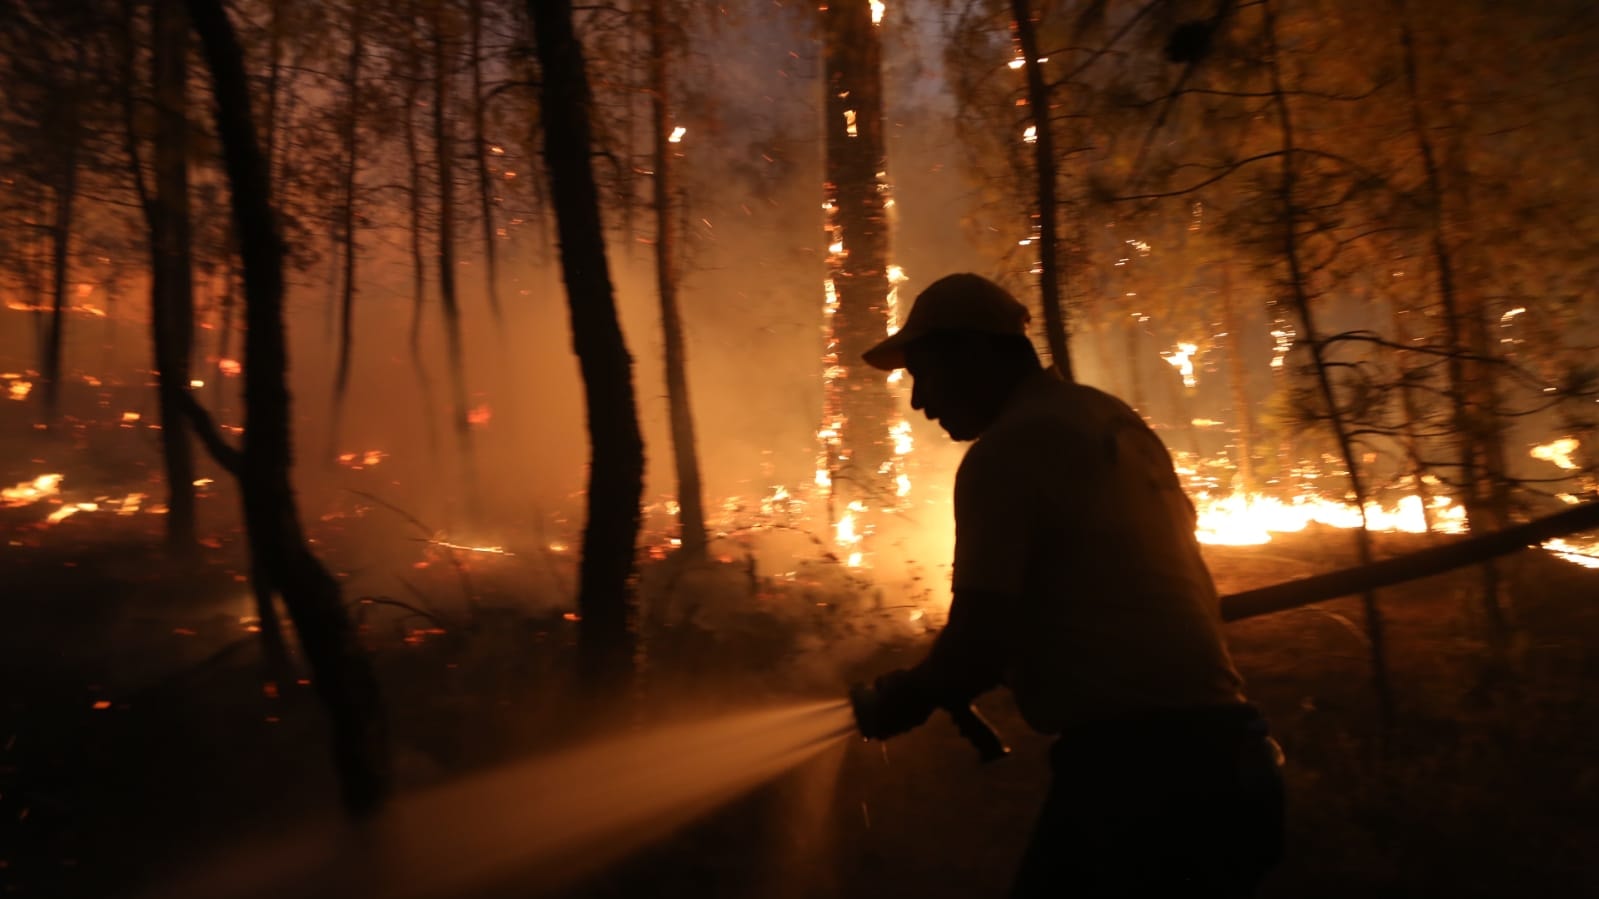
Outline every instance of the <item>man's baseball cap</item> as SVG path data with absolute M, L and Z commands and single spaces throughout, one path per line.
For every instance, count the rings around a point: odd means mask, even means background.
M 863 354 L 863 359 L 872 367 L 890 371 L 905 366 L 905 349 L 915 341 L 929 334 L 942 331 L 970 332 L 1025 336 L 1030 314 L 1026 307 L 1001 286 L 976 274 L 962 273 L 945 276 L 931 284 L 918 295 L 901 329 Z

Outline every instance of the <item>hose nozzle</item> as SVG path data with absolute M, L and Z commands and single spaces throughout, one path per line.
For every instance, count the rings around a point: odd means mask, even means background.
M 1010 753 L 1010 749 L 992 726 L 977 710 L 972 704 L 943 706 L 954 723 L 959 733 L 968 740 L 978 752 L 980 762 L 987 762 L 1002 758 Z M 880 729 L 875 726 L 879 713 L 880 704 L 877 691 L 870 685 L 862 683 L 853 685 L 849 692 L 849 698 L 858 729 L 863 732 L 874 732 Z

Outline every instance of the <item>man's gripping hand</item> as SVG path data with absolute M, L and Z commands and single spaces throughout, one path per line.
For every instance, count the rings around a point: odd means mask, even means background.
M 877 678 L 870 688 L 858 687 L 851 692 L 858 726 L 862 735 L 869 739 L 884 740 L 910 730 L 926 722 L 938 705 L 924 678 L 918 671 L 902 669 L 886 673 Z

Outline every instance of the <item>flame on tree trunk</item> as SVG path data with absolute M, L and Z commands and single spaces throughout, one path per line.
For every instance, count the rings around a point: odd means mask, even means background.
M 194 338 L 194 307 L 187 155 L 188 147 L 187 99 L 189 24 L 183 0 L 156 0 L 152 7 L 152 63 L 157 123 L 153 151 L 155 194 L 150 209 L 152 269 L 151 322 L 168 509 L 167 540 L 169 547 L 180 554 L 194 551 L 196 543 L 195 467 L 188 423 L 181 396 L 190 389 L 190 359 Z
M 376 680 L 345 611 L 338 583 L 313 554 L 302 531 L 290 476 L 292 442 L 283 302 L 285 252 L 270 194 L 270 176 L 255 132 L 243 51 L 220 0 L 188 0 L 188 7 L 212 80 L 216 127 L 231 193 L 232 221 L 242 263 L 245 292 L 245 427 L 242 451 L 228 446 L 202 408 L 188 394 L 186 406 L 208 448 L 238 479 L 253 567 L 283 598 L 312 671 L 313 682 L 332 724 L 333 755 L 346 807 L 357 814 L 375 809 L 391 791 L 391 767 L 386 726 Z
M 559 248 L 573 331 L 573 344 L 583 378 L 591 445 L 587 517 L 579 579 L 579 664 L 588 683 L 603 693 L 619 694 L 631 680 L 635 642 L 632 624 L 636 603 L 636 543 L 639 530 L 644 460 L 632 379 L 632 362 L 618 321 L 605 247 L 591 156 L 590 94 L 581 44 L 574 33 L 571 0 L 527 0 L 541 76 L 543 146 L 557 226 Z
M 674 126 L 671 111 L 671 41 L 666 32 L 668 26 L 664 0 L 650 0 L 649 23 L 652 48 L 650 67 L 654 162 L 653 186 L 656 229 L 655 253 L 657 281 L 664 346 L 664 364 L 676 477 L 682 551 L 691 558 L 703 557 L 707 538 L 703 497 L 693 416 L 688 393 L 684 334 L 677 300 L 678 274 L 676 265 L 677 239 L 672 204 L 674 153 L 670 139 Z
M 881 44 L 868 0 L 841 0 L 824 6 L 826 177 L 827 240 L 830 246 L 828 315 L 823 434 L 826 472 L 835 519 L 842 490 L 845 505 L 871 497 L 886 466 L 892 463 L 890 432 L 896 408 L 886 377 L 861 361 L 862 353 L 883 339 L 891 318 L 886 201 L 886 154 L 882 123 Z

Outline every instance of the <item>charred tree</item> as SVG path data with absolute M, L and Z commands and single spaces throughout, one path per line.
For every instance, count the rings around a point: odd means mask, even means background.
M 868 0 L 842 0 L 825 5 L 822 14 L 825 67 L 825 206 L 828 211 L 829 284 L 824 413 L 826 467 L 834 504 L 841 493 L 861 501 L 871 497 L 892 459 L 891 429 L 896 407 L 885 376 L 861 361 L 864 352 L 883 338 L 890 323 L 889 229 L 886 206 L 886 154 L 883 117 L 881 41 Z
M 357 245 L 357 201 L 359 170 L 360 79 L 363 53 L 363 2 L 352 2 L 349 8 L 349 44 L 345 76 L 346 99 L 345 120 L 341 123 L 344 160 L 341 185 L 343 200 L 340 210 L 339 230 L 343 248 L 338 352 L 334 391 L 333 421 L 329 440 L 336 440 L 350 373 L 353 343 L 353 314 L 356 291 Z
M 671 105 L 672 42 L 667 33 L 668 25 L 664 0 L 650 0 L 649 21 L 651 40 L 650 68 L 654 162 L 653 190 L 656 231 L 655 251 L 656 273 L 664 347 L 664 366 L 678 495 L 680 536 L 684 553 L 690 558 L 703 557 L 707 538 L 704 505 L 693 416 L 688 393 L 683 327 L 678 306 L 677 235 L 672 200 L 675 153 L 671 139 L 674 128 Z
M 1412 128 L 1425 174 L 1425 200 L 1432 254 L 1449 353 L 1446 363 L 1455 434 L 1458 445 L 1459 476 L 1468 525 L 1474 532 L 1504 528 L 1508 523 L 1508 502 L 1502 444 L 1496 426 L 1497 403 L 1491 373 L 1483 363 L 1491 352 L 1481 308 L 1467 308 L 1457 288 L 1456 265 L 1446 232 L 1445 191 L 1421 97 L 1414 36 L 1405 0 L 1395 0 Z M 1500 601 L 1500 578 L 1494 561 L 1482 564 L 1483 605 L 1492 638 L 1502 645 L 1509 629 Z
M 187 407 L 207 448 L 238 478 L 253 566 L 282 597 L 311 668 L 315 686 L 332 724 L 333 755 L 346 807 L 355 814 L 372 811 L 385 800 L 391 790 L 391 766 L 386 725 L 377 683 L 343 605 L 339 584 L 311 551 L 302 529 L 290 475 L 292 441 L 283 301 L 285 250 L 270 192 L 270 175 L 256 134 L 242 49 L 221 0 L 188 0 L 188 7 L 211 76 L 216 126 L 231 194 L 233 226 L 242 263 L 245 294 L 245 426 L 242 450 L 226 444 L 204 410 L 189 397 Z
M 1304 330 L 1303 339 L 1311 354 L 1318 391 L 1347 472 L 1354 504 L 1360 509 L 1361 527 L 1354 532 L 1360 565 L 1373 564 L 1372 538 L 1366 522 L 1366 494 L 1354 448 L 1333 383 L 1325 342 L 1321 339 L 1314 318 L 1300 240 L 1302 215 L 1298 200 L 1298 150 L 1287 90 L 1283 86 L 1275 13 L 1270 0 L 1263 0 L 1271 99 L 1280 135 L 1280 165 L 1279 198 L 1281 205 L 1281 257 L 1287 270 L 1286 289 Z M 1385 723 L 1392 725 L 1394 718 L 1394 702 L 1388 674 L 1384 623 L 1374 590 L 1368 589 L 1361 595 L 1370 645 L 1373 680 Z
M 490 151 L 486 133 L 486 101 L 483 89 L 482 33 L 484 29 L 482 0 L 470 0 L 468 7 L 469 15 L 470 47 L 469 60 L 472 93 L 471 112 L 473 132 L 473 156 L 478 187 L 485 270 L 485 286 L 492 314 L 497 322 L 502 317 L 498 290 L 496 245 L 496 233 L 493 186 L 486 155 Z
M 55 109 L 50 112 L 57 118 L 54 126 L 59 152 L 52 191 L 53 195 L 52 221 L 49 227 L 51 246 L 50 281 L 52 314 L 45 342 L 41 369 L 45 418 L 52 421 L 58 416 L 68 298 L 71 242 L 79 183 L 79 156 L 84 138 L 81 94 L 85 87 L 84 80 L 85 53 L 81 42 L 75 52 L 74 72 L 68 74 Z
M 422 349 L 421 338 L 426 286 L 423 174 L 420 148 L 416 130 L 415 114 L 423 76 L 422 53 L 415 36 L 418 19 L 416 1 L 411 0 L 406 4 L 403 31 L 405 35 L 404 62 L 405 66 L 402 123 L 406 153 L 408 208 L 409 220 L 408 243 L 411 266 L 411 283 L 412 311 L 409 334 L 409 349 L 422 397 L 430 451 L 436 455 L 438 442 L 435 423 L 433 387 Z
M 571 0 L 527 0 L 540 69 L 543 146 L 558 231 L 558 241 L 573 330 L 573 344 L 584 381 L 591 447 L 587 512 L 579 580 L 579 665 L 588 682 L 603 692 L 619 692 L 631 679 L 635 641 L 632 624 L 636 603 L 636 544 L 639 528 L 644 458 L 632 380 L 632 363 L 617 316 L 607 259 L 592 162 L 591 99 L 582 48 L 574 31 Z
M 1247 497 L 1255 492 L 1257 484 L 1254 471 L 1254 411 L 1250 403 L 1248 385 L 1248 374 L 1242 343 L 1241 321 L 1232 292 L 1230 270 L 1224 262 L 1219 296 L 1223 319 L 1223 326 L 1227 334 L 1228 378 L 1233 413 L 1238 430 L 1237 462 L 1240 492 Z
M 189 26 L 184 0 L 156 0 L 152 6 L 152 65 L 157 123 L 154 143 L 155 193 L 150 209 L 152 267 L 151 324 L 157 379 L 164 473 L 167 485 L 167 538 L 169 547 L 181 554 L 194 551 L 196 538 L 195 466 L 188 419 L 183 410 L 183 395 L 190 390 L 190 361 L 194 340 L 194 306 L 189 205 L 187 97 Z
M 432 126 L 438 182 L 437 244 L 435 257 L 441 305 L 445 324 L 453 398 L 452 418 L 465 463 L 470 465 L 471 441 L 464 367 L 464 354 L 455 276 L 454 134 L 447 108 L 451 101 L 450 90 L 452 56 L 442 8 L 436 6 L 432 18 L 432 57 L 433 71 Z
M 1034 162 L 1036 174 L 1040 294 L 1047 343 L 1055 367 L 1067 381 L 1075 381 L 1062 303 L 1062 281 L 1057 233 L 1058 215 L 1056 160 L 1054 147 L 1050 89 L 1043 75 L 1036 31 L 1028 0 L 1012 0 L 1013 25 L 1022 52 L 1033 131 Z

